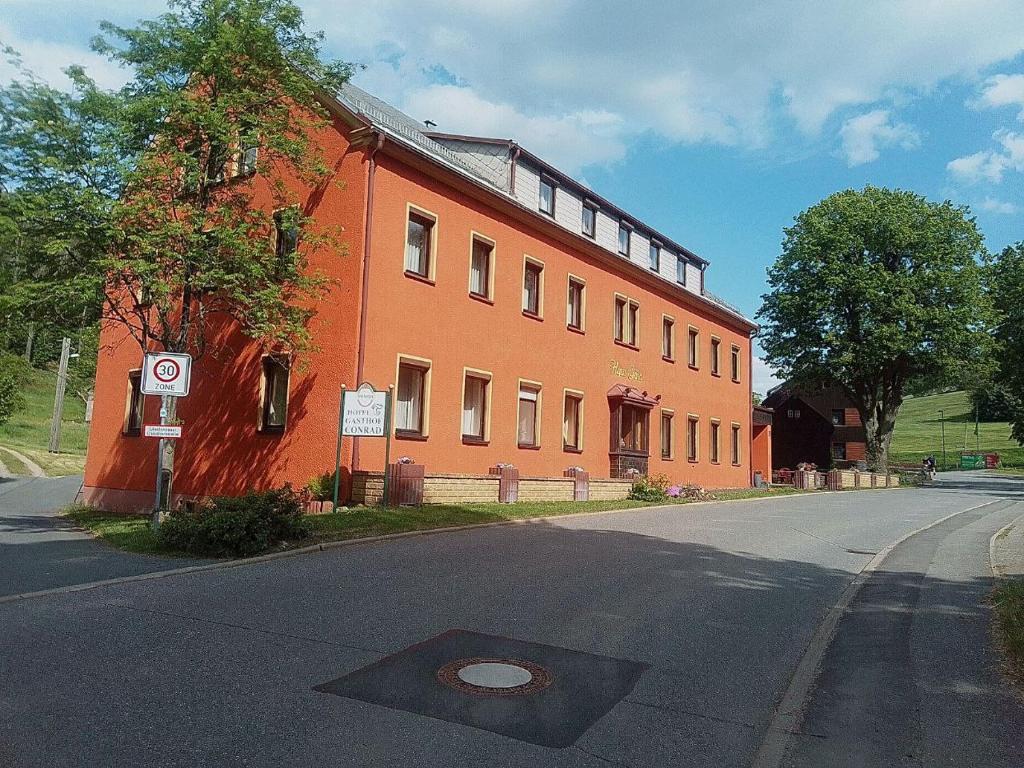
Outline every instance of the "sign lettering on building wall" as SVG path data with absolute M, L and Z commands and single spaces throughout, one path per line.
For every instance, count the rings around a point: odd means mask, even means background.
M 636 367 L 630 367 L 626 368 L 619 365 L 618 361 L 614 360 L 610 360 L 610 368 L 612 375 L 632 381 L 639 382 L 643 380 L 643 375 Z
M 371 385 L 364 383 L 354 391 L 345 391 L 342 409 L 342 436 L 386 436 L 386 404 L 387 392 L 374 390 Z

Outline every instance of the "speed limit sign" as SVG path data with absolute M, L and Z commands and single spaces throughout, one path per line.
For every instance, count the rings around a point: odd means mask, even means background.
M 189 394 L 191 364 L 192 360 L 190 355 L 179 353 L 146 353 L 145 358 L 141 386 L 141 391 L 147 395 L 162 395 L 174 397 L 183 397 Z

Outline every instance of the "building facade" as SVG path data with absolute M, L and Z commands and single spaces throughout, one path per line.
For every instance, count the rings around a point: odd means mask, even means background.
M 368 381 L 378 388 L 395 387 L 393 457 L 406 456 L 434 472 L 482 474 L 498 463 L 514 464 L 523 475 L 554 477 L 577 465 L 596 477 L 618 477 L 632 469 L 716 488 L 749 486 L 755 456 L 770 469 L 770 436 L 752 424 L 750 367 L 752 322 L 703 288 L 707 262 L 509 141 L 424 132 L 424 127 L 352 85 L 329 103 L 336 119 L 318 139 L 340 182 L 311 191 L 288 179 L 315 220 L 344 228 L 344 252 L 322 249 L 310 255 L 310 266 L 333 279 L 310 328 L 317 347 L 301 365 L 283 366 L 229 325 L 219 329 L 221 346 L 232 350 L 231 358 L 204 356 L 194 364 L 192 393 L 177 408 L 185 432 L 177 448 L 174 488 L 180 498 L 233 493 L 290 482 L 296 486 L 333 468 L 340 388 Z M 139 435 L 141 424 L 157 422 L 157 398 L 142 398 L 136 387 L 142 352 L 115 326 L 104 328 L 84 491 L 86 500 L 109 508 L 142 509 L 152 505 L 156 443 Z M 342 459 L 343 489 L 350 489 L 352 472 L 384 467 L 384 440 L 345 438 Z M 265 180 L 253 177 L 255 203 L 270 202 Z
M 794 469 L 802 462 L 810 462 L 821 468 L 831 467 L 842 468 L 852 467 L 865 460 L 866 440 L 864 427 L 858 411 L 839 387 L 829 387 L 810 393 L 783 383 L 769 392 L 763 405 L 773 409 L 772 432 L 772 457 L 773 469 Z

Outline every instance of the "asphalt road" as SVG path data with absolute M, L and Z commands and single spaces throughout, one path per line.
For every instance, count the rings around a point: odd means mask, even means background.
M 873 554 L 914 530 L 954 513 L 988 504 L 907 541 L 866 585 L 830 646 L 802 733 L 794 736 L 787 759 L 795 765 L 899 765 L 885 749 L 909 750 L 907 765 L 1009 765 L 1005 757 L 1022 748 L 1021 706 L 995 672 L 986 642 L 987 538 L 1022 509 L 999 499 L 1024 490 L 1024 483 L 948 476 L 944 488 L 843 493 L 617 513 L 395 540 L 262 563 L 0 604 L 0 765 L 9 766 L 609 766 L 749 766 L 817 625 Z M 430 680 L 410 678 L 406 705 L 386 706 L 323 692 L 328 683 L 454 629 L 543 645 L 553 664 L 564 649 L 642 665 L 637 683 L 566 748 L 551 748 L 414 710 Z M 390 675 L 386 699 L 403 700 L 402 676 Z M 869 700 L 894 697 L 891 708 L 872 708 Z M 891 647 L 898 650 L 880 661 L 871 656 Z M 485 709 L 466 699 L 464 710 Z
M 73 501 L 81 484 L 81 477 L 25 478 L 0 480 L 0 597 L 70 585 L 162 570 L 200 562 L 122 553 L 101 543 L 54 512 Z

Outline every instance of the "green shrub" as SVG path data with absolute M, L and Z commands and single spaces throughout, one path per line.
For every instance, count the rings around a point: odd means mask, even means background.
M 226 556 L 250 556 L 262 553 L 283 542 L 299 540 L 309 535 L 310 525 L 304 517 L 301 497 L 287 485 L 281 489 L 262 492 L 251 491 L 241 497 L 216 497 L 209 504 L 190 511 L 176 511 L 160 526 L 159 535 L 162 544 L 168 548 L 197 555 Z
M 667 476 L 663 475 L 647 476 L 639 478 L 633 485 L 629 497 L 630 499 L 653 502 L 666 500 L 668 498 L 666 492 L 670 482 Z
M 29 366 L 24 360 L 16 356 L 8 354 L 0 354 L 0 424 L 4 423 L 19 409 L 24 406 L 24 399 L 21 392 L 22 387 L 28 375 Z
M 333 499 L 335 476 L 335 472 L 328 472 L 312 478 L 305 484 L 304 489 L 309 496 L 314 501 L 329 501 Z

